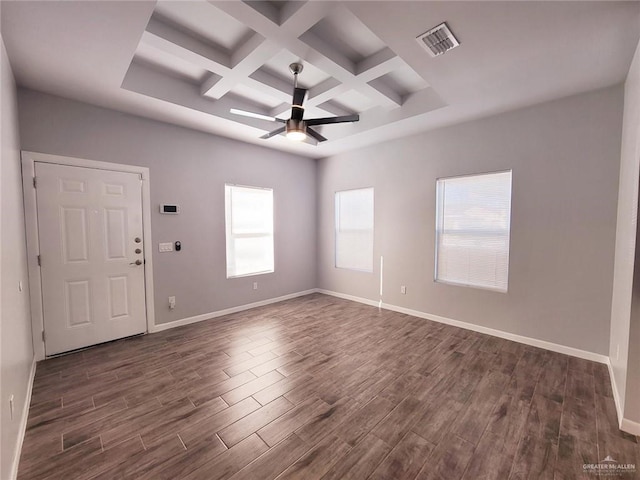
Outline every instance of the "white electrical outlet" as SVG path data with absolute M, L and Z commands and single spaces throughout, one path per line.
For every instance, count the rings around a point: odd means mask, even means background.
M 11 420 L 13 420 L 14 414 L 14 395 L 12 394 L 9 399 L 10 412 L 10 416 Z
M 258 282 L 253 282 L 253 290 L 257 290 L 258 288 Z
M 406 285 L 405 287 L 404 285 L 400 287 L 400 290 L 401 294 L 406 294 Z
M 168 298 L 169 304 L 169 309 L 174 310 L 176 306 L 176 298 L 175 296 L 171 296 Z

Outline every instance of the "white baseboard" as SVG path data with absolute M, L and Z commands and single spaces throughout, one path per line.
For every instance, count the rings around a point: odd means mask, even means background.
M 314 293 L 316 293 L 316 288 L 304 291 L 298 292 L 278 297 L 226 309 L 185 318 L 153 326 L 150 333 L 155 333 L 185 325 L 187 325 L 214 318 L 230 314 L 255 308 Z
M 316 292 L 319 293 L 328 295 L 343 299 L 365 304 L 370 306 L 379 307 L 379 302 L 372 300 L 350 295 L 322 289 L 316 289 Z
M 633 435 L 640 436 L 640 423 L 629 420 L 630 419 L 623 418 L 621 424 L 620 429 L 624 431 Z
M 613 395 L 619 426 L 620 429 L 628 433 L 638 436 L 640 436 L 640 423 L 624 418 L 623 408 L 620 397 L 619 392 L 611 363 L 609 360 L 607 364 L 611 381 Z
M 425 319 L 458 327 L 536 347 L 604 364 L 608 364 L 608 356 L 542 340 L 511 333 L 462 321 L 452 319 L 415 310 L 386 303 L 382 303 L 381 308 Z M 372 300 L 330 291 L 321 289 L 317 292 L 373 306 L 379 306 L 378 302 Z
M 618 421 L 619 427 L 621 427 L 623 416 L 623 411 L 618 389 L 612 365 L 610 360 L 608 360 L 607 364 L 613 395 Z
M 20 419 L 20 423 L 14 456 L 10 476 L 10 480 L 16 480 L 17 478 L 19 463 L 28 420 L 28 414 L 30 405 L 36 369 L 36 358 L 34 356 L 29 377 L 27 390 L 24 403 L 22 410 L 22 418 Z

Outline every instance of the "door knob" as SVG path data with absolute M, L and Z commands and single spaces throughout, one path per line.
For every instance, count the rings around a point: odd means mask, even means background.
M 136 265 L 138 266 L 142 264 L 142 261 L 138 259 L 134 262 L 130 263 L 130 265 Z

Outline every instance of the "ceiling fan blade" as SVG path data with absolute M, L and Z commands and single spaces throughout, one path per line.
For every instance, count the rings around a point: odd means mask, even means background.
M 340 123 L 356 122 L 359 121 L 359 117 L 358 114 L 343 116 L 320 118 L 310 119 L 304 120 L 308 126 L 321 125 Z
M 295 87 L 294 90 L 292 105 L 302 107 L 303 105 L 304 99 L 307 92 L 307 89 Z
M 259 119 L 267 121 L 272 121 L 281 123 L 285 123 L 287 121 L 282 119 L 278 118 L 257 113 L 236 109 L 230 109 L 230 113 L 242 116 Z
M 315 139 L 319 142 L 322 142 L 327 140 L 328 139 L 324 137 L 314 130 L 310 128 L 307 128 L 306 133 L 307 131 L 307 134 Z
M 260 137 L 262 139 L 267 139 L 277 135 L 284 132 L 286 128 L 286 126 L 282 126 L 277 129 L 270 132 Z

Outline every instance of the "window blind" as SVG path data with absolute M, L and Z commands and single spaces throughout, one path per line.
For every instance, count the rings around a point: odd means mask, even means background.
M 273 204 L 273 190 L 269 189 L 239 186 L 226 184 L 225 190 L 226 259 L 227 263 L 227 278 L 256 274 L 274 272 Z
M 512 172 L 508 171 L 496 173 L 437 179 L 436 244 L 436 281 L 490 289 L 505 292 L 508 287 L 511 194 Z
M 335 264 L 337 268 L 342 268 L 369 272 L 373 272 L 373 238 L 374 216 L 374 189 L 370 188 L 360 189 L 335 192 Z

